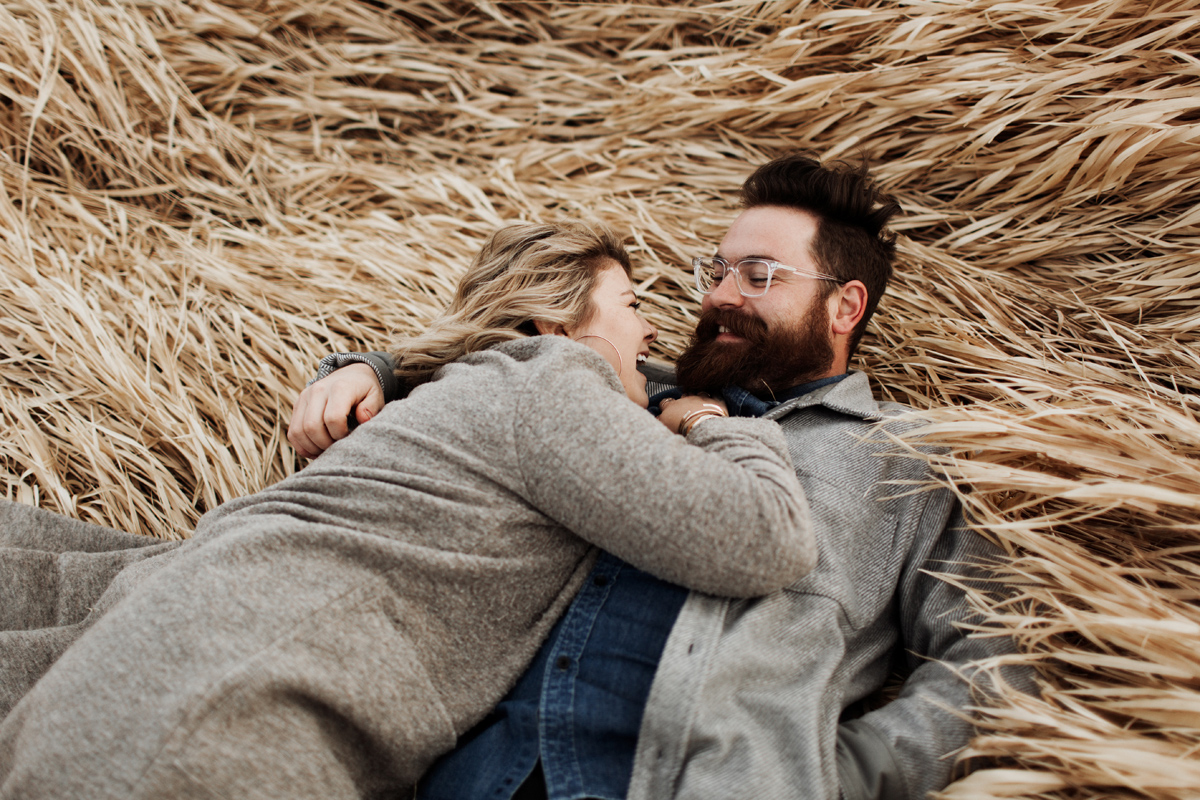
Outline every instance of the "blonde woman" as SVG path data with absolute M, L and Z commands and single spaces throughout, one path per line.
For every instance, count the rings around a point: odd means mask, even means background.
M 449 307 L 427 332 L 398 346 L 398 375 L 412 391 L 300 472 L 252 496 L 227 503 L 204 516 L 188 542 L 142 549 L 117 532 L 90 528 L 45 513 L 3 509 L 43 528 L 61 582 L 40 588 L 60 598 L 54 610 L 38 609 L 35 590 L 22 600 L 34 625 L 0 634 L 1 680 L 22 697 L 0 726 L 0 796 L 7 798 L 394 797 L 504 696 L 578 588 L 600 547 L 666 580 L 724 596 L 754 596 L 782 588 L 812 568 L 815 555 L 804 498 L 774 422 L 727 418 L 721 404 L 692 398 L 674 402 L 659 420 L 645 413 L 645 380 L 636 369 L 656 332 L 638 313 L 626 254 L 614 237 L 579 226 L 517 225 L 494 233 L 472 264 Z M 62 553 L 74 538 L 103 553 Z M 29 549 L 29 534 L 1 554 L 0 561 Z M 20 684 L 44 673 L 31 690 Z

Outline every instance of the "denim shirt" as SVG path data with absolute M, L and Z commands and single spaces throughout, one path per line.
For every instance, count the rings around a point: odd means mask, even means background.
M 527 671 L 494 711 L 460 740 L 456 749 L 440 759 L 418 785 L 417 800 L 458 800 L 468 798 L 510 800 L 540 762 L 547 800 L 624 800 L 628 791 L 640 725 L 662 651 L 689 591 L 637 569 L 610 554 L 603 553 L 564 617 L 557 623 Z M 763 401 L 735 385 L 722 393 L 732 416 L 761 416 L 780 403 L 846 377 L 841 375 L 797 386 L 774 401 Z M 652 413 L 663 398 L 682 396 L 678 389 L 661 392 L 650 399 Z
M 417 796 L 421 800 L 459 800 L 469 798 L 508 800 L 534 769 L 540 759 L 548 797 L 557 800 L 597 799 L 623 800 L 627 793 L 642 714 L 662 651 L 688 590 L 661 580 L 603 552 L 564 617 L 560 619 L 528 670 L 494 711 L 462 739 L 456 749 L 439 760 L 420 783 Z

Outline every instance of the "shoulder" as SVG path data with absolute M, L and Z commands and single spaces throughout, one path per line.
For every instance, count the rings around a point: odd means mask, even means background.
M 928 420 L 920 410 L 904 404 L 884 401 L 879 403 L 880 414 L 878 419 L 873 425 L 894 435 L 901 436 L 908 434 L 928 424 Z
M 541 394 L 559 392 L 568 394 L 573 392 L 598 390 L 624 392 L 616 373 L 603 358 L 586 346 L 561 336 L 533 336 L 509 341 L 465 356 L 443 368 L 438 377 L 439 381 L 463 373 L 492 373 L 495 380 L 502 381 L 514 388 L 524 386 Z
M 920 442 L 919 432 L 927 423 L 918 410 L 904 404 L 875 400 L 865 373 L 855 372 L 841 382 L 796 400 L 787 411 L 777 417 L 787 439 L 790 453 L 799 471 L 810 470 L 827 478 L 843 472 L 842 481 L 855 484 L 885 480 L 926 480 L 932 475 L 927 457 L 938 450 Z
M 786 403 L 772 415 L 779 419 L 794 415 L 797 421 L 805 419 L 805 415 L 796 413 L 809 409 L 833 413 L 819 414 L 809 422 L 814 425 L 866 430 L 883 429 L 893 433 L 918 427 L 925 423 L 919 411 L 910 406 L 897 402 L 877 400 L 865 372 L 853 371 L 840 381 L 823 387 Z

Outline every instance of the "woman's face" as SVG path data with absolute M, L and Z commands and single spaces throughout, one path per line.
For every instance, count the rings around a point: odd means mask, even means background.
M 614 261 L 601 272 L 591 298 L 593 313 L 584 324 L 567 332 L 569 336 L 596 351 L 616 370 L 628 397 L 644 408 L 649 404 L 645 388 L 646 379 L 636 368 L 648 356 L 650 343 L 657 337 L 656 329 L 641 316 L 637 309 L 639 305 L 629 278 L 619 264 Z

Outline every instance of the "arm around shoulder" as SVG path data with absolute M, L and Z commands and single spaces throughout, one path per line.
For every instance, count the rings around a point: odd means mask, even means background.
M 685 441 L 609 386 L 593 369 L 575 367 L 537 376 L 516 424 L 519 455 L 531 502 L 577 535 L 662 578 L 704 592 L 728 596 L 756 596 L 780 589 L 808 573 L 817 558 L 807 503 L 787 453 L 786 443 L 775 422 L 755 419 L 707 419 L 697 424 Z

